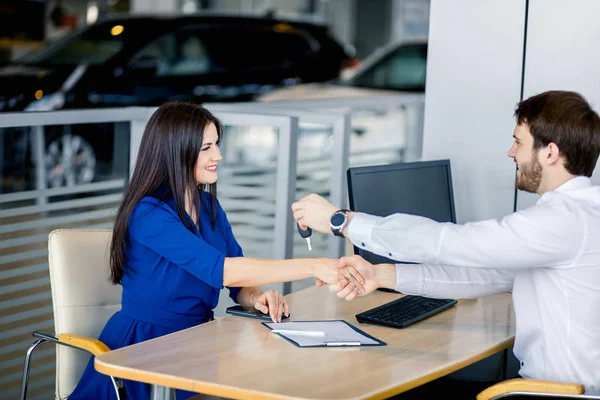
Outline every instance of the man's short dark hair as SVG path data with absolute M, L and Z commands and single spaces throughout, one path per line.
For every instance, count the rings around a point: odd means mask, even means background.
M 564 165 L 568 172 L 574 175 L 591 177 L 600 153 L 600 118 L 584 97 L 578 93 L 569 91 L 547 91 L 529 98 L 519 103 L 515 111 L 515 115 L 518 124 L 526 123 L 534 139 L 533 149 L 536 150 L 552 142 L 557 145 L 564 160 Z

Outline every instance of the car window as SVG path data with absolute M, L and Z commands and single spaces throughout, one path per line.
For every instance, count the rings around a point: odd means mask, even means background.
M 67 36 L 40 49 L 27 54 L 17 61 L 22 63 L 29 64 L 66 65 L 89 64 L 99 64 L 103 63 L 120 52 L 124 45 L 127 36 L 129 32 L 123 25 L 107 24 L 94 26 Z
M 314 52 L 320 49 L 320 44 L 305 32 L 294 30 L 278 31 L 274 29 L 233 27 L 227 28 L 207 28 L 190 26 L 176 32 L 169 33 L 148 44 L 133 57 L 129 63 L 132 68 L 154 68 L 156 76 L 172 76 L 195 75 L 228 71 L 236 71 L 269 70 L 291 68 L 303 62 Z
M 396 90 L 424 90 L 426 75 L 427 53 L 426 46 L 411 45 L 401 47 L 368 70 L 363 73 L 356 76 L 349 84 L 355 86 Z
M 168 73 L 172 75 L 182 75 L 201 74 L 209 72 L 211 69 L 211 62 L 207 52 L 206 47 L 200 39 L 194 35 L 190 35 L 179 42 L 177 57 L 169 68 Z
M 203 74 L 211 72 L 212 66 L 211 60 L 207 52 L 206 46 L 200 38 L 192 33 L 179 32 L 177 33 L 173 32 L 164 35 L 147 45 L 134 56 L 129 63 L 134 69 L 139 68 L 155 68 L 155 76 L 174 76 L 197 75 Z
M 311 40 L 312 38 L 292 30 L 286 31 L 277 31 L 265 28 L 261 29 L 232 28 L 213 30 L 210 36 L 207 35 L 206 40 L 211 56 L 216 64 L 227 70 L 260 70 L 280 68 L 290 68 L 305 60 L 313 51 L 315 44 Z

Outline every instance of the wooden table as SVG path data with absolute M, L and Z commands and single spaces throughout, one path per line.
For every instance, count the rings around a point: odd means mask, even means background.
M 353 315 L 397 298 L 399 294 L 379 292 L 349 302 L 339 299 L 325 288 L 312 287 L 287 296 L 291 309 L 291 320 L 343 319 L 388 344 L 380 347 L 331 348 L 298 348 L 261 325 L 259 320 L 230 316 L 202 325 L 152 340 L 105 353 L 95 358 L 95 368 L 102 373 L 122 378 L 153 384 L 153 398 L 171 398 L 174 388 L 225 397 L 242 399 L 382 399 L 416 387 L 464 367 L 511 346 L 514 339 L 515 326 L 511 295 L 505 294 L 489 296 L 474 300 L 460 300 L 457 305 L 437 315 L 404 329 L 395 329 L 367 324 L 359 324 Z

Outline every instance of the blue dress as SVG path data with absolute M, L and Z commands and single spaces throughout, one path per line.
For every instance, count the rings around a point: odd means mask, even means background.
M 213 316 L 212 310 L 216 307 L 223 284 L 224 257 L 243 257 L 241 248 L 235 239 L 225 213 L 218 203 L 214 231 L 211 225 L 209 193 L 202 193 L 203 199 L 200 214 L 200 232 L 188 216 L 192 230 L 188 230 L 179 219 L 173 197 L 160 200 L 158 195 L 144 197 L 135 208 L 129 223 L 129 245 L 126 256 L 129 269 L 122 278 L 122 309 L 111 317 L 98 338 L 112 350 L 155 338 L 209 321 Z M 110 378 L 95 371 L 92 357 L 69 400 L 87 399 L 100 400 L 116 398 Z M 138 382 L 124 381 L 128 400 L 150 399 L 150 385 Z M 177 390 L 177 400 L 198 394 Z M 241 288 L 229 288 L 231 298 L 236 301 Z

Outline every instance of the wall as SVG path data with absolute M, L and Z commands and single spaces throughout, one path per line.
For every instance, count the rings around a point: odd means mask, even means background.
M 358 13 L 356 0 L 329 0 L 326 2 L 318 1 L 316 5 L 316 15 L 328 25 L 333 36 L 343 45 L 347 48 L 350 53 L 354 53 L 356 46 L 356 41 L 363 33 L 358 30 L 355 23 Z
M 457 221 L 461 222 L 498 217 L 513 211 L 514 181 L 514 164 L 506 155 L 511 144 L 514 124 L 513 112 L 520 95 L 521 71 L 524 29 L 525 0 L 455 0 L 451 2 L 443 0 L 432 0 L 431 5 L 423 153 L 425 159 L 449 158 L 451 162 Z
M 392 0 L 392 7 L 391 16 L 392 16 L 390 41 L 406 39 L 413 37 L 427 37 L 429 29 L 430 0 Z
M 600 111 L 600 81 L 597 77 L 600 54 L 596 50 L 600 41 L 600 32 L 597 28 L 597 17 L 600 13 L 600 2 L 593 0 L 575 0 L 568 3 L 562 0 L 495 0 L 484 3 L 473 0 L 460 0 L 450 3 L 439 0 L 432 0 L 424 141 L 424 157 L 430 159 L 448 157 L 452 161 L 457 217 L 459 222 L 499 217 L 512 211 L 514 207 L 514 166 L 506 156 L 514 125 L 513 110 L 520 97 L 520 85 L 523 78 L 523 99 L 547 90 L 557 89 L 578 91 L 588 99 L 596 110 Z M 532 205 L 537 201 L 538 195 L 518 192 L 518 210 Z M 522 71 L 526 3 L 528 4 L 525 67 Z M 592 180 L 596 184 L 600 183 L 600 175 L 597 168 Z
M 368 56 L 379 47 L 389 43 L 391 30 L 392 20 L 390 16 L 392 12 L 392 5 L 391 0 L 382 0 L 375 2 L 368 0 L 356 0 L 356 11 L 355 18 L 353 22 L 355 34 L 354 44 L 357 58 L 362 59 Z
M 598 29 L 598 17 L 600 13 L 600 0 L 571 0 L 567 3 L 563 0 L 529 0 L 529 11 L 524 93 L 525 98 L 547 90 L 556 89 L 578 91 L 588 99 L 596 111 L 600 112 L 600 81 L 599 76 L 600 54 L 598 50 L 600 43 L 600 29 Z M 521 192 L 518 195 L 518 208 L 522 209 L 536 203 L 538 196 Z M 600 184 L 600 168 L 596 168 L 592 181 L 596 184 Z
M 130 0 L 130 12 L 133 14 L 162 14 L 160 13 L 169 14 L 175 14 L 179 12 L 179 4 L 177 0 Z
M 513 211 L 515 164 L 506 155 L 511 144 L 514 124 L 513 112 L 520 94 L 525 18 L 525 0 L 490 0 L 483 2 L 476 0 L 431 0 L 423 153 L 423 159 L 450 159 L 451 165 L 457 222 L 462 223 L 469 221 L 500 217 Z M 498 372 L 503 370 L 503 353 L 499 353 L 450 375 L 451 379 L 492 382 L 502 378 Z M 513 353 L 508 351 L 508 377 L 514 377 L 519 367 Z
M 515 166 L 512 161 L 506 157 L 515 121 L 513 115 L 515 106 L 521 97 L 521 84 L 524 98 L 552 89 L 574 90 L 583 94 L 596 110 L 600 110 L 600 82 L 598 76 L 600 32 L 597 17 L 600 13 L 600 2 L 595 0 L 492 0 L 484 2 L 476 0 L 432 0 L 431 5 L 424 136 L 424 159 L 447 158 L 451 159 L 457 218 L 461 222 L 501 217 L 513 211 Z M 451 376 L 477 380 L 488 380 L 494 376 L 494 365 L 499 366 L 500 356 L 496 355 Z M 518 209 L 535 204 L 537 196 L 524 193 L 518 193 Z M 511 351 L 508 361 L 509 376 L 518 370 L 518 365 Z M 600 183 L 598 167 L 592 182 Z

